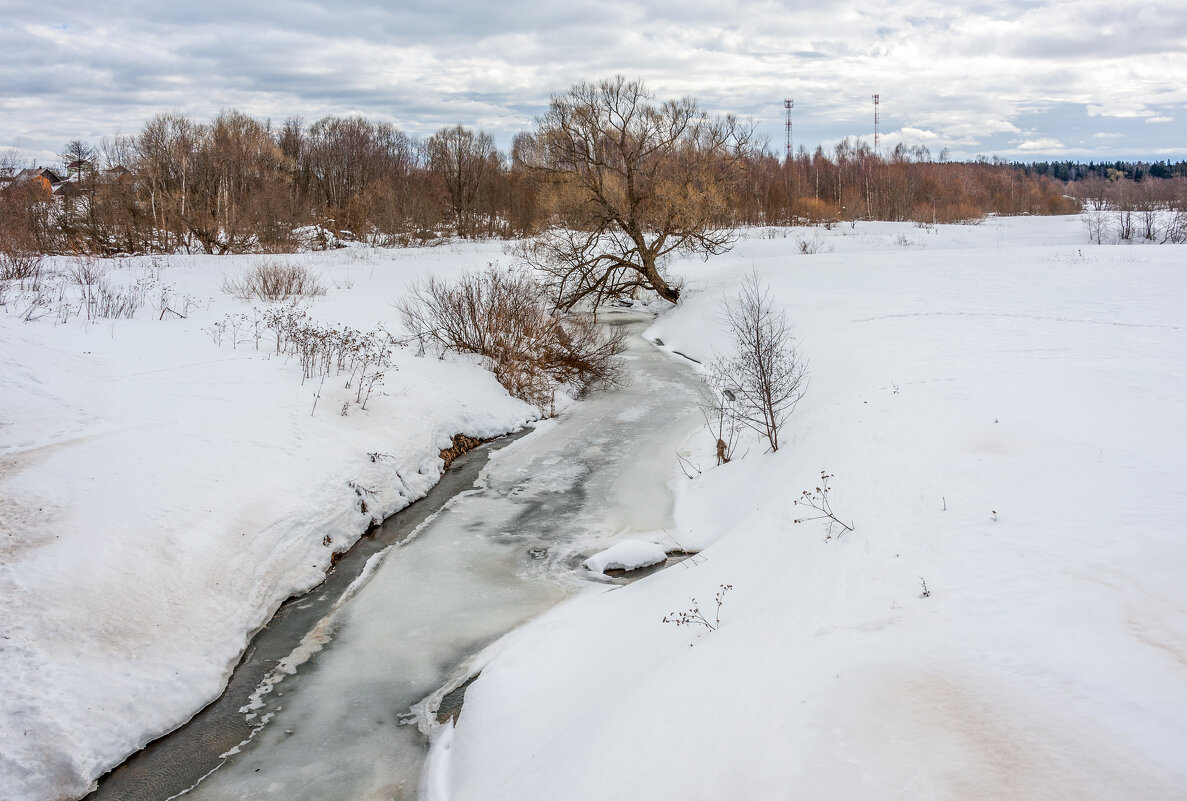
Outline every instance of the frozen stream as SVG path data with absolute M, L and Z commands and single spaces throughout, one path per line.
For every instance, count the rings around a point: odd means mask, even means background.
M 579 557 L 588 554 L 590 541 L 607 534 L 653 532 L 670 526 L 672 503 L 668 483 L 678 472 L 675 453 L 701 421 L 696 406 L 696 378 L 689 366 L 657 350 L 639 336 L 650 317 L 626 313 L 608 316 L 614 324 L 629 325 L 628 386 L 596 395 L 493 455 L 474 488 L 460 494 L 412 539 L 374 558 L 378 564 L 349 600 L 321 621 L 290 659 L 299 666 L 258 696 L 251 723 L 267 722 L 217 770 L 186 795 L 186 799 L 376 800 L 415 798 L 426 743 L 415 725 L 407 725 L 409 708 L 442 686 L 464 661 L 503 634 L 588 584 L 580 579 Z

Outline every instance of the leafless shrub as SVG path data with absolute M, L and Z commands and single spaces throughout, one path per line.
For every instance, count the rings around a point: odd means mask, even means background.
M 40 281 L 43 263 L 43 256 L 34 249 L 26 248 L 7 242 L 0 246 L 0 280 L 19 280 L 23 282 Z
M 43 291 L 38 291 L 22 293 L 23 307 L 18 316 L 24 322 L 30 322 L 42 319 L 48 315 L 52 309 L 51 301 Z
M 1176 244 L 1187 243 L 1187 211 L 1179 210 L 1175 210 L 1167 212 L 1165 225 L 1162 230 L 1162 237 L 1159 244 L 1171 243 Z
M 46 276 L 46 271 L 42 262 L 39 259 L 29 270 L 23 273 L 19 280 L 19 286 L 21 291 L 29 293 L 38 294 L 42 292 Z
M 239 278 L 224 277 L 221 290 L 242 300 L 259 299 L 265 301 L 284 301 L 294 297 L 315 297 L 324 295 L 326 290 L 317 277 L 304 265 L 269 260 L 257 263 Z
M 147 270 L 130 284 L 122 287 L 111 282 L 104 267 L 93 259 L 83 257 L 75 260 L 67 269 L 64 279 L 67 283 L 78 285 L 80 298 L 80 313 L 85 313 L 88 320 L 109 319 L 131 319 L 139 309 L 146 305 L 149 294 L 160 285 L 152 270 Z
M 741 294 L 735 303 L 727 303 L 723 310 L 734 341 L 734 352 L 727 356 L 717 356 L 711 368 L 711 385 L 722 398 L 723 409 L 739 424 L 763 435 L 769 443 L 771 451 L 778 451 L 780 430 L 804 394 L 808 385 L 807 364 L 799 352 L 784 313 L 774 311 L 768 290 L 760 285 L 757 276 L 753 273 L 743 282 Z
M 801 237 L 796 237 L 796 244 L 801 254 L 806 255 L 812 255 L 824 252 L 831 252 L 832 246 L 817 236 L 807 240 Z
M 1094 243 L 1099 245 L 1104 243 L 1104 239 L 1108 231 L 1108 220 L 1106 214 L 1102 210 L 1087 210 L 1083 213 L 1082 221 L 1090 240 Z
M 423 344 L 432 343 L 445 350 L 480 355 L 507 391 L 550 414 L 556 388 L 562 384 L 571 386 L 579 396 L 599 388 L 616 385 L 621 379 L 621 353 L 625 348 L 622 332 L 601 329 L 592 317 L 560 314 L 543 301 L 543 288 L 525 273 L 500 271 L 492 266 L 483 272 L 466 275 L 454 283 L 431 278 L 414 286 L 409 294 L 397 303 L 405 328 Z
M 85 288 L 95 286 L 104 276 L 106 271 L 95 258 L 87 257 L 79 257 L 68 266 L 66 276 L 71 282 Z
M 1140 241 L 1162 244 L 1179 244 L 1187 242 L 1187 212 L 1164 206 L 1152 207 L 1148 203 L 1137 211 L 1132 208 L 1121 205 L 1124 196 L 1121 200 L 1109 201 L 1116 204 L 1103 210 L 1087 210 L 1083 213 L 1082 220 L 1089 239 L 1095 244 L 1118 244 Z
M 1127 204 L 1114 210 L 1117 236 L 1120 241 L 1127 242 L 1134 238 L 1135 223 L 1134 218 L 1134 210 Z
M 113 287 L 106 278 L 101 278 L 94 284 L 83 288 L 83 304 L 87 312 L 88 319 L 132 319 L 138 309 L 144 305 L 144 295 L 140 284 L 124 287 Z

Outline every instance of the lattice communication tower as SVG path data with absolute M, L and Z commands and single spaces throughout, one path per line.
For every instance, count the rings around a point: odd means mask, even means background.
M 874 108 L 874 149 L 877 153 L 879 146 L 879 126 L 880 118 L 879 113 L 880 95 L 876 93 L 872 95 L 872 97 Z
M 794 99 L 785 99 L 784 104 L 786 111 L 785 136 L 785 160 L 790 161 L 793 154 L 793 135 L 792 110 L 794 107 Z

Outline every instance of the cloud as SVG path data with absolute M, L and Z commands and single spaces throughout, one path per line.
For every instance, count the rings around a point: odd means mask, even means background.
M 1153 112 L 1146 108 L 1145 103 L 1127 100 L 1120 100 L 1105 104 L 1088 104 L 1086 109 L 1089 116 L 1101 116 L 1122 118 L 1143 117 L 1153 116 Z
M 1164 116 L 1156 116 L 1154 117 L 1149 117 L 1145 119 L 1145 123 L 1167 123 L 1175 121 L 1172 117 Z
M 904 139 L 909 139 L 923 142 L 934 141 L 940 138 L 939 134 L 932 131 L 911 127 L 904 127 L 898 133 Z
M 1065 149 L 1064 145 L 1061 141 L 1051 138 L 1041 138 L 1034 140 L 1029 140 L 1022 143 L 1017 146 L 1017 150 L 1026 152 L 1033 151 L 1050 152 L 1061 151 Z
M 99 5 L 81 0 L 7 0 L 0 22 L 0 146 L 18 141 L 52 152 L 68 139 L 134 131 L 153 113 L 174 110 L 203 119 L 228 106 L 277 120 L 296 114 L 310 120 L 328 114 L 361 113 L 421 135 L 452 122 L 490 130 L 503 145 L 572 82 L 620 74 L 643 78 L 661 98 L 691 94 L 710 110 L 754 118 L 772 140 L 783 141 L 782 98 L 795 97 L 795 141 L 813 146 L 872 130 L 871 93 L 881 94 L 884 127 L 907 143 L 986 150 L 1020 139 L 1074 141 L 1090 135 L 1052 117 L 1052 129 L 1028 117 L 1038 109 L 1073 104 L 1080 115 L 1157 120 L 1187 100 L 1187 5 L 1180 0 L 1150 0 L 1122 15 L 1106 0 L 902 0 L 893 17 L 871 0 L 830 7 L 807 0 L 767 0 L 740 10 L 713 0 L 655 1 L 573 0 L 563 5 L 530 0 L 458 0 L 446 6 L 427 0 L 339 0 L 173 3 L 139 0 Z M 1174 145 L 1166 128 L 1142 126 L 1147 150 Z
M 1109 132 L 1101 132 L 1099 133 L 1095 133 L 1092 138 L 1105 140 L 1122 138 L 1124 134 Z
M 923 146 L 929 149 L 945 147 L 949 141 L 936 132 L 908 126 L 901 129 L 880 134 L 880 147 L 885 151 L 891 150 L 900 144 L 908 148 L 913 148 Z

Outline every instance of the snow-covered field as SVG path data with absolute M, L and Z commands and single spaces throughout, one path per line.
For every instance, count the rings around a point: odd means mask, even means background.
M 598 588 L 562 605 L 493 646 L 456 727 L 439 730 L 425 780 L 428 799 L 733 798 L 1180 798 L 1187 780 L 1187 464 L 1187 246 L 1090 246 L 1076 218 L 1022 218 L 924 230 L 907 224 L 867 224 L 743 239 L 728 256 L 675 265 L 688 284 L 680 307 L 660 317 L 649 335 L 702 362 L 727 344 L 719 305 L 753 269 L 795 324 L 813 379 L 775 454 L 751 439 L 728 466 L 715 467 L 708 434 L 688 442 L 686 457 L 702 471 L 690 480 L 670 463 L 677 498 L 675 540 L 701 555 L 626 587 Z M 382 393 L 361 410 L 338 381 L 303 386 L 297 365 L 248 343 L 215 345 L 210 325 L 251 308 L 217 289 L 253 258 L 172 257 L 157 278 L 199 302 L 187 319 L 161 319 L 148 307 L 133 320 L 28 324 L 0 311 L 0 798 L 74 798 L 103 770 L 213 697 L 248 636 L 287 595 L 317 582 L 331 559 L 371 522 L 422 495 L 440 474 L 438 452 L 456 432 L 485 436 L 519 427 L 535 415 L 476 366 L 397 350 Z M 309 306 L 313 318 L 360 328 L 397 325 L 391 303 L 412 278 L 506 261 L 496 243 L 410 251 L 351 251 L 284 257 L 320 271 L 330 291 Z M 822 523 L 793 524 L 801 491 L 815 487 L 822 468 L 832 473 L 832 504 L 856 530 L 826 542 Z M 717 632 L 662 623 L 696 599 L 712 619 L 713 595 L 729 583 Z M 145 265 L 128 262 L 123 281 L 141 275 Z
M 702 360 L 726 345 L 719 304 L 753 268 L 794 322 L 812 373 L 811 386 L 774 455 L 752 440 L 733 463 L 715 468 L 709 436 L 690 442 L 687 456 L 703 470 L 690 481 L 677 473 L 676 539 L 701 556 L 627 587 L 584 596 L 562 605 L 496 644 L 456 726 L 439 731 L 425 779 L 431 799 L 774 798 L 851 799 L 1182 799 L 1187 785 L 1187 581 L 1187 247 L 1090 247 L 1076 218 L 991 220 L 978 227 L 917 228 L 887 223 L 797 234 L 822 245 L 816 255 L 800 255 L 793 239 L 744 240 L 726 257 L 678 266 L 688 285 L 680 306 L 651 329 L 669 348 Z M 821 469 L 831 472 L 833 506 L 856 530 L 827 541 L 822 523 L 793 524 L 808 511 L 793 501 L 817 485 Z M 663 616 L 688 609 L 694 596 L 713 620 L 713 596 L 728 583 L 718 631 L 665 625 Z
M 287 596 L 320 582 L 333 552 L 348 547 L 372 522 L 422 496 L 441 475 L 439 452 L 457 432 L 486 437 L 524 426 L 537 412 L 509 396 L 488 373 L 473 364 L 416 357 L 413 349 L 396 350 L 383 384 L 362 410 L 342 376 L 304 382 L 297 361 L 271 355 L 269 340 L 217 344 L 209 331 L 228 314 L 252 314 L 249 305 L 219 291 L 223 276 L 239 277 L 256 258 L 171 257 L 162 269 L 140 259 L 108 264 L 112 284 L 128 284 L 153 272 L 157 300 L 161 286 L 170 286 L 177 309 L 188 295 L 198 304 L 184 320 L 146 306 L 131 320 L 54 323 L 52 313 L 37 322 L 20 322 L 18 301 L 0 314 L 0 751 L 0 798 L 10 800 L 76 798 L 100 774 L 216 697 L 249 636 Z M 329 292 L 307 304 L 312 318 L 368 331 L 380 323 L 399 331 L 392 302 L 420 274 L 450 276 L 500 258 L 498 245 L 458 246 L 424 250 L 379 252 L 349 250 L 282 258 L 311 265 Z

